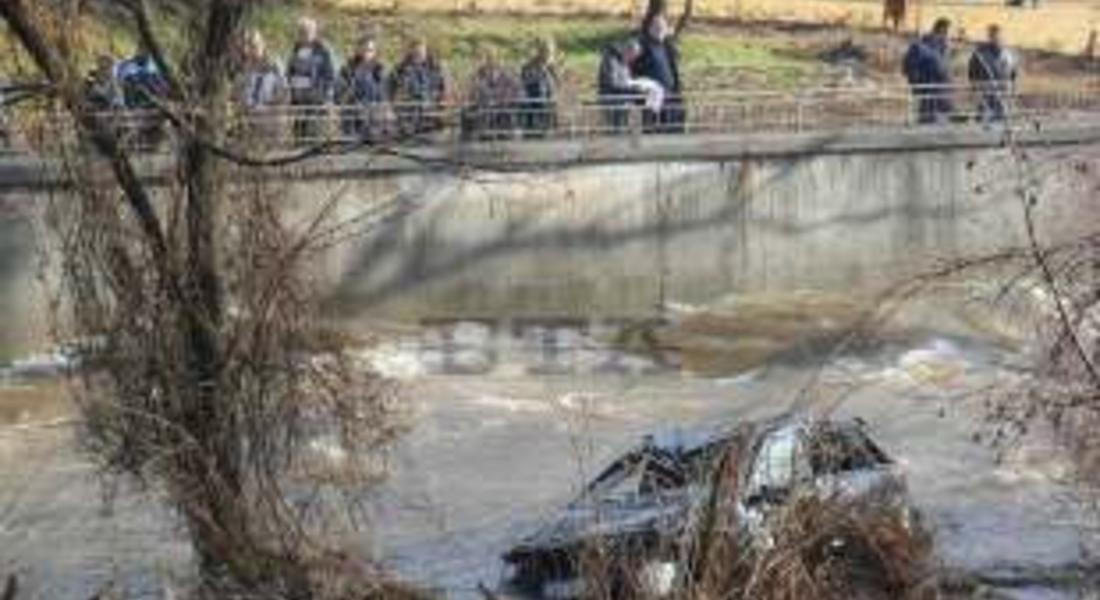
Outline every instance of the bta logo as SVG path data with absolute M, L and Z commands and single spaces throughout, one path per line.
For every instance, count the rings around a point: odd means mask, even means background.
M 419 361 L 435 373 L 453 375 L 483 375 L 509 367 L 519 367 L 525 375 L 573 375 L 577 374 L 632 375 L 666 373 L 678 369 L 657 341 L 652 329 L 662 323 L 656 319 L 626 318 L 582 319 L 570 317 L 539 317 L 505 320 L 460 318 L 425 319 L 421 323 L 423 332 L 419 341 Z

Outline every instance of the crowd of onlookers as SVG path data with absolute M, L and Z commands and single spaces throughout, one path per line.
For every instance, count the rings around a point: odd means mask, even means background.
M 362 37 L 341 66 L 330 44 L 320 36 L 316 21 L 306 16 L 299 21 L 296 39 L 283 61 L 272 54 L 259 31 L 249 31 L 236 50 L 233 104 L 244 118 L 239 122 L 268 135 L 280 135 L 287 129 L 299 140 L 322 140 L 332 127 L 339 127 L 343 135 L 365 140 L 400 139 L 439 130 L 449 116 L 457 114 L 462 134 L 479 139 L 516 136 L 540 137 L 556 127 L 560 82 L 553 39 L 536 39 L 530 57 L 517 71 L 504 66 L 491 48 L 482 50 L 460 103 L 441 62 L 422 39 L 409 43 L 401 60 L 389 69 L 380 58 L 377 38 L 369 35 Z M 676 33 L 663 13 L 646 15 L 638 30 L 603 50 L 597 76 L 597 108 L 606 127 L 614 131 L 627 127 L 633 114 L 640 114 L 641 128 L 648 132 L 682 132 L 686 118 Z M 157 107 L 168 86 L 150 50 L 140 47 L 133 57 L 117 62 L 107 55 L 99 58 L 87 81 L 87 98 L 93 107 L 108 114 L 115 109 L 129 109 L 138 123 L 130 125 L 150 143 L 156 143 L 162 129 Z M 929 33 L 914 41 L 903 59 L 903 71 L 913 89 L 920 123 L 947 122 L 955 115 L 949 21 L 940 18 Z M 976 46 L 969 63 L 968 78 L 981 99 L 977 110 L 984 121 L 1005 118 L 1007 97 L 1019 69 L 1014 54 L 1003 46 L 999 27 L 990 26 L 988 40 Z
M 964 116 L 956 111 L 955 95 L 957 91 L 953 74 L 950 32 L 952 22 L 943 18 L 936 20 L 930 32 L 914 41 L 904 56 L 902 70 L 913 90 L 918 122 L 927 124 L 948 122 Z M 1019 62 L 1014 53 L 1004 45 L 1001 28 L 995 24 L 989 26 L 986 40 L 976 45 L 968 61 L 967 78 L 977 97 L 976 117 L 980 122 L 1000 121 L 1006 118 L 1019 72 Z
M 483 49 L 460 103 L 442 63 L 423 39 L 410 42 L 399 62 L 388 69 L 379 56 L 378 40 L 370 34 L 360 38 L 345 62 L 340 66 L 333 48 L 320 34 L 316 20 L 305 16 L 298 21 L 297 36 L 284 61 L 271 54 L 261 32 L 249 31 L 237 49 L 234 103 L 247 126 L 275 134 L 287 127 L 299 141 L 323 139 L 334 121 L 344 135 L 364 139 L 398 139 L 439 130 L 450 106 L 461 103 L 460 124 L 464 135 L 475 137 L 543 136 L 557 125 L 556 108 L 561 85 L 554 41 L 548 37 L 535 40 L 530 58 L 516 71 L 504 66 L 491 48 Z M 598 75 L 598 102 L 608 127 L 625 128 L 631 108 L 637 106 L 647 131 L 675 131 L 682 127 L 685 118 L 681 92 L 679 56 L 671 27 L 663 13 L 646 16 L 638 33 L 608 47 L 603 53 Z M 156 109 L 168 86 L 151 51 L 140 47 L 131 58 L 116 62 L 111 56 L 100 56 L 85 85 L 91 107 L 108 115 L 116 109 L 129 110 L 146 140 L 155 144 L 160 128 Z

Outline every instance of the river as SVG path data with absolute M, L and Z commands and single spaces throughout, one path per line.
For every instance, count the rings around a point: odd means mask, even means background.
M 394 450 L 390 480 L 372 498 L 370 534 L 361 534 L 383 561 L 405 578 L 455 597 L 475 597 L 478 583 L 494 586 L 501 577 L 498 554 L 569 499 L 602 464 L 649 432 L 766 417 L 799 406 L 812 411 L 865 418 L 875 439 L 906 467 L 914 502 L 928 515 L 943 563 L 999 583 L 1000 591 L 1015 598 L 1072 598 L 1085 586 L 1077 576 L 1100 545 L 1088 508 L 1076 495 L 1068 466 L 1041 431 L 1001 454 L 985 443 L 984 401 L 1025 379 L 1023 347 L 923 308 L 841 352 L 828 352 L 847 321 L 835 307 L 853 304 L 775 297 L 740 305 L 709 330 L 689 325 L 708 308 L 680 307 L 675 326 L 661 328 L 652 339 L 676 341 L 677 353 L 622 351 L 621 325 L 556 323 L 516 328 L 510 324 L 464 323 L 384 332 L 380 344 L 364 350 L 381 370 L 401 380 L 414 415 L 413 428 Z M 73 431 L 62 385 L 52 379 L 11 377 L 0 393 L 0 573 L 19 573 L 26 598 L 85 598 L 105 586 L 115 586 L 133 597 L 162 597 L 167 582 L 186 577 L 189 553 L 173 520 L 149 493 L 120 488 L 107 505 L 91 465 L 74 448 Z M 701 362 L 692 352 L 726 359 Z

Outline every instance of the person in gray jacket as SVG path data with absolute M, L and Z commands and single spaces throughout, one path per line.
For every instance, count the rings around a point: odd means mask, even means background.
M 630 38 L 620 43 L 608 46 L 603 53 L 599 69 L 597 84 L 600 104 L 603 106 L 605 119 L 612 132 L 620 132 L 627 126 L 629 119 L 629 107 L 638 104 L 644 105 L 646 111 L 655 114 L 659 112 L 664 101 L 664 90 L 659 83 L 647 78 L 634 76 L 631 71 L 642 54 L 642 46 L 636 38 Z
M 989 27 L 987 41 L 977 45 L 970 59 L 968 70 L 969 80 L 978 95 L 978 117 L 981 122 L 1002 121 L 1007 117 L 1008 103 L 1018 76 L 1018 62 L 1013 52 L 1004 47 L 1001 28 L 995 24 Z
M 295 107 L 296 113 L 294 127 L 295 137 L 302 141 L 318 141 L 325 133 L 326 106 L 331 100 L 336 77 L 333 53 L 327 44 L 319 37 L 317 21 L 308 17 L 303 17 L 298 24 L 298 37 L 287 61 L 287 71 L 286 76 L 289 84 L 291 105 Z

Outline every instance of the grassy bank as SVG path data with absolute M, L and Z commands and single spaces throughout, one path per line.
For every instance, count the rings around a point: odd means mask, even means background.
M 1100 27 L 1100 3 L 1077 0 L 1044 0 L 1039 10 L 1006 7 L 1001 0 L 966 2 L 955 0 L 912 1 L 906 25 L 910 28 L 926 29 L 938 16 L 948 16 L 973 35 L 979 35 L 990 22 L 1001 23 L 1009 40 L 1024 47 L 1058 52 L 1077 53 L 1083 48 L 1090 30 Z M 819 24 L 830 24 L 861 28 L 881 26 L 882 0 L 696 0 L 696 13 L 702 17 L 738 20 L 744 22 L 779 21 Z M 434 12 L 476 9 L 488 13 L 508 12 L 513 13 L 637 15 L 645 4 L 637 0 L 313 0 L 315 6 L 338 6 L 343 8 Z M 675 10 L 683 1 L 669 3 Z
M 534 38 L 549 35 L 558 45 L 564 76 L 573 88 L 585 89 L 593 86 L 600 53 L 606 45 L 627 35 L 635 21 L 616 15 L 579 16 L 459 15 L 436 13 L 383 13 L 361 7 L 338 6 L 326 3 L 304 8 L 278 4 L 256 15 L 254 25 L 267 35 L 272 52 L 282 60 L 291 43 L 297 18 L 306 10 L 318 17 L 325 35 L 339 55 L 345 58 L 361 35 L 368 32 L 378 35 L 384 60 L 391 65 L 398 60 L 408 41 L 418 36 L 428 39 L 457 83 L 461 85 L 474 66 L 482 47 L 492 47 L 507 64 L 520 65 L 530 53 Z M 769 87 L 790 89 L 816 78 L 823 71 L 818 61 L 779 37 L 731 32 L 728 27 L 700 26 L 682 41 L 683 67 L 688 84 L 696 87 L 733 86 Z M 76 34 L 86 49 L 85 64 L 90 68 L 95 53 L 107 53 L 121 57 L 133 52 L 134 42 L 119 25 L 108 20 L 87 20 Z M 0 75 L 24 79 L 33 71 L 29 60 L 16 51 L 0 55 Z M 159 28 L 169 48 L 178 47 L 185 28 L 168 23 Z M 0 32 L 0 43 L 13 48 L 11 41 Z
M 533 40 L 540 36 L 552 36 L 558 46 L 566 79 L 575 86 L 589 87 L 593 84 L 601 50 L 610 43 L 628 35 L 634 22 L 627 18 L 612 16 L 543 16 L 535 18 L 512 15 L 428 14 L 394 14 L 373 12 L 362 9 L 341 9 L 328 6 L 314 10 L 324 26 L 326 34 L 343 55 L 352 47 L 356 38 L 368 31 L 380 37 L 382 54 L 389 65 L 397 61 L 408 40 L 418 37 L 427 39 L 444 61 L 449 71 L 460 79 L 472 69 L 482 48 L 492 48 L 509 64 L 520 65 L 530 54 Z M 793 48 L 783 39 L 764 36 L 737 34 L 723 27 L 699 27 L 683 40 L 682 49 L 686 79 L 691 83 L 704 78 L 713 84 L 736 85 L 750 81 L 762 87 L 791 88 L 817 76 L 822 69 L 816 59 Z M 273 47 L 281 49 L 289 46 L 299 10 L 266 11 L 257 24 L 271 38 Z

